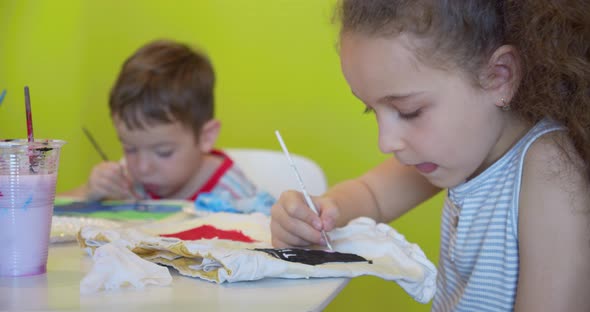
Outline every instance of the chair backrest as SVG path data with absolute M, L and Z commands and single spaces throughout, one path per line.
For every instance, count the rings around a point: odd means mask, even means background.
M 282 151 L 245 148 L 228 148 L 224 150 L 242 170 L 250 180 L 262 190 L 268 192 L 277 199 L 283 191 L 291 189 L 300 191 L 299 184 L 294 172 L 291 167 L 288 160 Z M 317 163 L 310 159 L 300 155 L 291 154 L 307 190 L 312 195 L 319 195 L 324 193 L 327 189 L 327 181 L 324 173 Z

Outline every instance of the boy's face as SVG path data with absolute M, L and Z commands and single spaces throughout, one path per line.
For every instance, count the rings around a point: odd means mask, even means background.
M 414 167 L 433 184 L 442 188 L 454 186 L 479 173 L 501 156 L 509 147 L 503 130 L 507 120 L 495 103 L 501 100 L 496 93 L 482 89 L 456 70 L 441 70 L 425 64 L 415 58 L 410 43 L 414 43 L 404 34 L 391 38 L 369 37 L 352 33 L 344 33 L 341 38 L 341 65 L 343 73 L 352 91 L 376 116 L 379 132 L 379 147 L 383 153 L 392 153 L 403 164 Z
M 131 130 L 118 118 L 114 117 L 113 122 L 123 147 L 128 171 L 134 182 L 142 184 L 146 190 L 163 198 L 173 198 L 177 195 L 187 193 L 186 188 L 193 188 L 191 184 L 198 172 L 203 162 L 204 154 L 196 140 L 192 130 L 177 122 L 166 124 L 149 125 L 142 129 Z

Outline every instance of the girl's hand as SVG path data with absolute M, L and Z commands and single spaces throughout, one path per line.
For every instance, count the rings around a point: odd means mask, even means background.
M 292 191 L 287 191 L 282 193 L 279 199 L 273 206 L 271 212 L 271 227 L 272 243 L 275 248 L 298 247 L 304 247 L 312 245 L 320 245 L 325 246 L 326 244 L 321 235 L 321 230 L 328 231 L 333 229 L 337 218 L 339 214 L 338 209 L 334 201 L 328 197 L 312 197 L 313 202 L 319 210 L 320 216 L 316 215 L 312 210 L 305 202 L 304 197 L 300 192 Z
M 102 162 L 94 167 L 90 175 L 87 185 L 88 188 L 87 195 L 88 200 L 117 199 L 130 199 L 134 198 L 131 188 L 131 180 L 125 173 L 121 166 L 118 162 Z

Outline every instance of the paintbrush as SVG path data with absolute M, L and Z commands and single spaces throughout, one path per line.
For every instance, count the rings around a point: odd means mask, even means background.
M 30 94 L 28 86 L 25 86 L 24 90 L 25 94 L 26 119 L 27 128 L 27 132 L 28 142 L 30 143 L 34 142 L 34 135 L 33 128 L 32 113 L 30 99 Z
M 298 170 L 292 158 L 291 157 L 289 152 L 278 130 L 276 130 L 275 133 L 284 153 L 285 154 L 294 173 L 297 179 L 301 190 L 304 196 L 305 201 L 312 211 L 317 215 L 319 215 L 319 212 L 308 193 Z M 326 243 L 326 244 L 330 251 L 334 250 L 331 245 L 330 241 L 325 231 L 322 229 L 321 234 Z
M 3 93 L 0 93 L 0 105 L 1 105 L 6 95 L 7 91 L 5 89 L 1 92 Z
M 85 135 L 93 146 L 104 162 L 109 160 L 105 153 L 104 152 L 100 147 L 90 132 L 84 127 L 82 127 L 82 129 Z
M 82 129 L 85 135 L 91 143 L 104 162 L 109 161 L 109 159 L 104 152 L 92 135 L 89 130 L 84 127 L 82 127 Z M 139 204 L 138 201 L 140 199 L 138 195 L 135 191 L 133 187 L 133 186 L 130 185 L 130 189 L 131 193 L 135 199 L 135 205 L 137 208 Z M 124 178 L 126 176 L 122 165 L 120 165 L 121 174 Z
M 38 158 L 34 154 L 34 146 L 35 144 L 33 128 L 32 113 L 29 87 L 25 85 L 24 89 L 25 103 L 26 116 L 27 134 L 27 140 L 29 144 L 28 150 L 29 156 L 29 168 L 31 173 L 35 173 L 35 169 L 37 166 Z

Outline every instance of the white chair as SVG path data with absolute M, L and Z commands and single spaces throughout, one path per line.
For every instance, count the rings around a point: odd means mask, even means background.
M 242 170 L 250 180 L 262 190 L 268 192 L 277 199 L 283 191 L 292 189 L 300 191 L 300 187 L 294 172 L 291 167 L 288 160 L 282 151 L 260 149 L 242 148 L 228 148 L 224 150 Z M 310 195 L 322 195 L 327 189 L 327 181 L 324 173 L 317 163 L 310 159 L 300 155 L 291 154 L 307 190 Z

